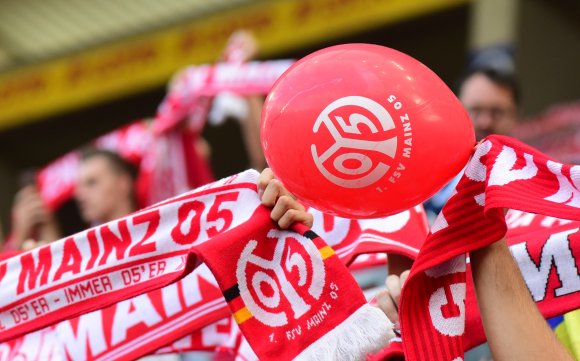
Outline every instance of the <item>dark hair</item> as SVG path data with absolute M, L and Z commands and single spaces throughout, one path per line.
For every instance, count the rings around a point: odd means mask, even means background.
M 87 148 L 82 151 L 81 156 L 81 162 L 83 162 L 96 157 L 101 157 L 106 159 L 112 167 L 114 171 L 124 174 L 129 175 L 132 180 L 135 181 L 138 173 L 137 168 L 130 163 L 124 159 L 118 154 L 112 151 L 93 148 Z
M 467 71 L 460 79 L 457 83 L 455 88 L 457 97 L 459 96 L 462 86 L 468 79 L 477 74 L 483 75 L 497 85 L 510 91 L 516 106 L 520 106 L 520 91 L 517 79 L 512 72 L 499 71 L 499 70 L 492 68 L 475 68 Z

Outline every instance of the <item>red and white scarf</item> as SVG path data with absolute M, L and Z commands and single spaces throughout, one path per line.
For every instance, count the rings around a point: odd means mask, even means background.
M 511 251 L 520 268 L 525 281 L 541 313 L 546 319 L 580 307 L 580 279 L 577 274 L 580 266 L 580 222 L 556 218 L 512 210 L 507 214 L 506 221 L 508 228 L 506 236 Z M 463 350 L 468 350 L 486 341 L 486 338 L 480 316 L 468 262 L 467 267 L 465 309 L 465 332 L 463 336 Z M 399 339 L 373 358 L 373 360 L 385 360 L 404 356 L 404 351 Z M 418 342 L 409 338 L 409 342 Z
M 72 360 L 85 360 L 123 358 L 134 358 L 148 354 L 160 347 L 187 335 L 186 340 L 179 340 L 165 350 L 179 350 L 184 351 L 213 349 L 220 344 L 213 341 L 224 333 L 225 325 L 195 331 L 230 314 L 215 280 L 207 268 L 203 265 L 178 282 L 165 287 L 78 317 L 50 327 L 57 335 L 54 339 L 54 355 L 61 354 Z M 393 216 L 374 220 L 352 220 L 326 215 L 313 209 L 308 210 L 314 215 L 314 231 L 330 241 L 342 263 L 349 265 L 358 254 L 365 254 L 364 259 L 360 258 L 352 266 L 358 269 L 384 263 L 384 258 L 365 255 L 372 252 L 391 252 L 399 248 L 414 258 L 427 232 L 427 227 L 422 207 L 416 207 Z M 27 345 L 31 342 L 15 339 L 6 344 L 12 355 L 22 351 L 19 345 Z M 46 356 L 38 358 L 34 355 L 28 355 L 29 360 L 46 360 Z M 39 339 L 36 335 L 30 334 L 26 338 Z M 128 315 L 133 322 L 125 322 Z M 130 314 L 128 308 L 134 309 Z M 202 336 L 208 333 L 213 336 Z
M 27 361 L 90 360 L 134 359 L 148 354 L 175 341 L 183 349 L 185 344 L 176 340 L 206 326 L 209 330 L 203 331 L 204 335 L 211 331 L 208 324 L 228 317 L 230 313 L 214 278 L 208 269 L 203 265 L 181 280 L 159 289 L 117 303 L 103 309 L 94 311 L 69 320 L 65 320 L 41 330 L 18 337 L 0 345 L 0 360 L 10 360 L 19 354 L 26 354 Z M 202 350 L 215 348 L 217 340 L 213 337 L 211 342 L 204 342 L 205 336 L 189 344 L 190 350 Z M 44 345 L 43 340 L 50 338 L 50 350 Z
M 506 220 L 508 231 L 506 236 L 512 252 L 519 266 L 525 281 L 544 317 L 549 318 L 580 307 L 578 268 L 580 264 L 580 222 L 511 210 L 508 214 Z M 468 350 L 486 341 L 481 320 L 468 264 L 467 289 L 465 311 L 466 319 L 463 349 Z M 230 356 L 229 360 L 258 360 L 257 356 L 253 355 L 245 339 L 238 329 L 232 328 L 232 336 L 217 351 Z M 372 360 L 399 359 L 405 356 L 399 338 L 393 338 L 389 347 L 371 358 Z M 191 349 L 176 347 L 159 351 L 166 352 L 183 352 Z
M 151 150 L 147 153 L 146 160 L 142 165 L 139 188 L 145 205 L 150 205 L 212 181 L 213 175 L 205 160 L 197 154 L 197 150 L 193 145 L 205 126 L 214 96 L 224 92 L 232 92 L 238 95 L 267 94 L 276 80 L 294 61 L 291 60 L 243 62 L 235 61 L 220 63 L 213 65 L 190 66 L 180 71 L 177 77 L 170 85 L 169 92 L 159 106 L 153 125 L 154 139 Z
M 579 192 L 575 184 L 579 183 L 576 167 L 555 162 L 533 149 L 511 139 L 503 137 L 491 137 L 479 147 L 469 164 L 465 175 L 430 236 L 421 250 L 403 293 L 401 313 L 405 353 L 408 359 L 460 359 L 465 346 L 462 342 L 466 321 L 463 303 L 466 297 L 465 253 L 500 239 L 505 231 L 503 211 L 493 207 L 509 207 L 563 218 L 578 219 L 577 205 Z M 0 338 L 5 339 L 32 329 L 29 320 L 34 318 L 36 327 L 41 321 L 46 324 L 56 319 L 68 317 L 75 312 L 85 312 L 96 304 L 100 306 L 106 302 L 100 294 L 93 297 L 90 306 L 80 300 L 70 308 L 62 307 L 57 318 L 52 308 L 42 316 L 43 305 L 38 291 L 42 291 L 45 302 L 48 285 L 38 284 L 55 278 L 58 267 L 51 267 L 51 273 L 37 269 L 36 282 L 26 282 L 31 289 L 21 286 L 26 294 L 17 296 L 18 279 L 25 279 L 26 272 L 21 269 L 22 260 L 37 260 L 40 253 L 55 255 L 54 259 L 62 261 L 62 250 L 67 242 L 63 240 L 52 249 L 50 245 L 0 264 L 0 284 L 3 289 L 0 312 L 1 327 Z M 133 292 L 142 293 L 152 285 L 170 282 L 182 275 L 185 264 L 167 262 L 163 272 L 152 279 L 142 280 L 121 290 L 101 284 L 101 290 L 106 289 L 107 293 L 116 293 L 116 300 Z M 181 202 L 186 196 L 160 205 L 158 209 L 178 203 L 189 210 L 187 219 L 179 221 L 180 217 L 175 217 L 176 209 L 172 207 L 173 221 L 159 222 L 167 235 L 178 229 L 182 233 L 192 229 L 177 224 L 190 224 L 199 212 L 195 212 L 197 206 Z M 116 257 L 108 256 L 116 259 L 115 270 L 130 270 L 131 261 L 149 266 L 152 262 L 149 258 L 130 252 L 135 248 L 146 250 L 149 243 L 137 241 Z M 559 302 L 565 298 L 565 307 L 576 308 L 580 303 L 577 289 L 573 287 L 576 274 L 569 275 L 572 285 L 566 294 L 553 293 Z M 579 251 L 574 237 L 563 237 L 568 240 L 573 257 Z M 10 307 L 3 292 L 7 289 L 13 289 L 14 307 Z M 551 303 L 545 309 L 556 309 L 554 299 L 547 297 L 540 302 Z M 102 257 L 90 257 L 93 266 L 108 267 L 99 261 Z M 28 316 L 17 325 L 11 324 L 10 317 Z M 266 345 L 254 340 L 254 345 L 260 351 L 268 350 Z M 179 259 L 189 254 L 178 246 Z M 229 305 L 236 311 L 242 309 L 240 304 L 233 304 Z M 328 318 L 344 317 L 348 316 L 337 312 Z M 142 218 L 142 213 L 156 209 L 151 208 L 132 216 Z M 174 252 L 175 242 L 165 242 L 172 245 L 170 252 Z M 122 233 L 123 227 L 119 223 L 115 228 Z M 194 193 L 203 199 L 203 190 Z M 228 282 L 228 276 L 222 275 L 222 281 Z M 82 234 L 85 239 L 90 231 Z M 540 275 L 546 272 L 542 266 Z M 83 268 L 89 264 L 82 261 Z M 25 313 L 26 305 L 31 311 Z M 572 262 L 578 267 L 575 257 Z M 70 277 L 79 277 L 78 272 Z M 94 272 L 86 276 L 93 278 Z M 70 267 L 73 263 L 63 262 Z M 96 234 L 104 234 L 102 229 Z M 13 281 L 5 283 L 7 278 Z M 201 212 L 202 221 L 205 213 Z
M 293 64 L 294 60 L 277 60 L 275 61 L 256 61 L 245 63 L 220 63 L 213 65 L 190 66 L 182 70 L 158 109 L 154 129 L 156 133 L 162 133 L 175 128 L 187 119 L 191 119 L 190 126 L 199 133 L 205 124 L 207 111 L 207 99 L 225 91 L 231 92 L 240 95 L 267 94 L 278 77 Z
M 275 231 L 267 209 L 260 207 L 255 188 L 257 172 L 246 172 L 144 210 L 122 219 L 84 232 L 10 259 L 0 264 L 1 278 L 0 339 L 6 340 L 60 320 L 103 307 L 173 282 L 198 265 L 201 257 L 212 268 L 224 293 L 225 284 L 238 280 L 242 276 L 227 276 L 231 260 L 219 261 L 225 252 L 214 253 L 220 243 L 227 244 L 226 249 L 236 249 L 233 244 L 245 245 L 239 238 L 252 238 L 248 243 L 263 239 L 260 250 L 277 243 L 267 240 Z M 290 284 L 298 288 L 308 281 L 311 286 L 293 301 L 305 296 L 310 306 L 300 309 L 303 313 L 286 327 L 296 332 L 294 346 L 288 350 L 298 355 L 321 337 L 332 332 L 331 340 L 337 339 L 337 326 L 344 321 L 351 330 L 361 327 L 357 319 L 382 318 L 384 322 L 369 322 L 368 326 L 377 329 L 371 335 L 389 334 L 388 322 L 381 313 L 365 305 L 364 297 L 334 251 L 310 231 L 301 228 L 300 233 L 286 232 L 278 237 L 278 242 L 289 258 L 285 260 Z M 119 302 L 115 314 L 122 319 L 112 330 L 112 344 L 120 343 L 132 324 L 148 322 L 141 314 L 145 309 L 151 318 L 155 318 L 153 303 L 144 295 L 140 302 Z M 99 337 L 91 337 L 88 325 L 97 323 L 104 314 L 94 312 L 89 318 L 78 318 L 75 329 L 56 326 L 58 333 L 68 333 L 73 345 L 86 352 L 86 340 L 97 343 L 89 347 L 99 350 L 104 347 Z M 272 356 L 272 344 L 255 345 L 262 339 L 254 339 L 253 345 L 262 358 Z M 361 350 L 371 351 L 380 345 L 380 340 L 371 338 L 356 346 Z M 342 255 L 345 262 L 349 262 L 364 240 L 348 243 L 351 251 Z M 405 212 L 389 232 L 401 231 L 409 220 L 409 212 Z M 243 328 L 258 328 L 259 315 L 246 320 L 238 318 Z M 229 307 L 239 307 L 244 297 L 242 293 L 230 300 Z M 175 339 L 173 334 L 166 339 L 158 337 L 160 344 L 150 351 Z M 300 307 L 286 302 L 278 306 L 285 310 Z M 355 315 L 336 311 L 351 308 Z M 288 336 L 277 327 L 279 339 Z M 372 242 L 381 242 L 380 237 L 375 233 Z M 361 339 L 369 339 L 360 329 Z M 338 287 L 345 296 L 337 297 Z M 335 313 L 340 316 L 319 319 Z M 311 326 L 317 330 L 306 333 Z M 324 340 L 323 346 L 332 343 Z M 282 273 L 274 276 L 282 279 Z
M 255 172 L 247 172 L 221 181 L 209 187 L 202 188 L 108 223 L 6 260 L 0 263 L 0 339 L 5 340 L 52 323 L 104 307 L 174 282 L 193 270 L 198 263 L 197 257 L 190 255 L 190 248 L 249 220 L 259 205 L 254 183 L 257 176 Z
M 480 248 L 497 241 L 507 233 L 503 207 L 572 220 L 580 220 L 580 167 L 559 163 L 528 146 L 508 137 L 492 136 L 479 145 L 453 195 L 444 208 L 422 248 L 413 266 L 402 295 L 400 311 L 400 318 L 404 352 L 407 360 L 462 360 L 465 347 L 463 340 L 466 333 L 466 254 L 470 251 Z M 576 273 L 567 274 L 569 288 L 554 292 L 550 302 L 543 296 L 535 300 L 552 304 L 544 308 L 558 308 L 561 313 L 580 306 L 580 280 L 577 257 L 568 260 Z M 534 275 L 529 263 L 538 261 L 519 261 L 524 274 Z M 551 237 L 544 245 L 543 252 L 557 252 L 547 246 L 556 247 Z M 530 280 L 532 294 L 541 295 L 540 285 Z M 553 235 L 561 240 L 577 243 L 564 235 Z M 525 246 L 515 245 L 516 254 L 524 252 Z M 543 275 L 547 266 L 545 262 L 540 268 L 539 274 Z M 578 252 L 578 245 L 574 243 L 574 253 Z M 536 254 L 542 250 L 537 248 L 532 251 Z
M 171 322 L 154 323 L 164 313 L 175 313 L 175 317 L 181 315 L 179 303 L 183 304 L 187 294 L 183 285 L 187 283 L 197 285 L 188 289 L 196 294 L 190 298 L 197 301 L 191 309 L 202 308 L 203 303 L 212 301 L 207 295 L 217 295 L 221 306 L 219 313 L 230 314 L 213 278 L 206 268 L 202 266 L 194 271 L 198 282 L 189 282 L 192 278 L 192 273 L 178 283 L 165 287 L 160 301 L 154 297 L 159 291 L 150 292 L 147 296 L 149 300 L 142 305 L 137 304 L 144 296 L 139 296 L 132 300 L 135 312 L 142 311 L 151 305 L 162 305 L 163 312 L 150 311 L 149 326 L 144 322 L 138 325 L 116 321 L 108 322 L 110 328 L 115 324 L 121 329 L 115 332 L 127 335 L 126 341 L 111 347 L 110 340 L 113 330 L 105 325 L 101 320 L 111 320 L 114 314 L 93 316 L 98 312 L 107 313 L 109 309 L 115 310 L 117 306 L 80 316 L 79 320 L 64 321 L 53 327 L 66 332 L 49 332 L 52 328 L 41 330 L 0 345 L 0 361 L 10 360 L 20 355 L 26 355 L 27 360 L 57 361 L 63 359 L 79 360 L 102 359 L 132 359 L 149 353 L 159 343 L 161 336 L 169 334 L 174 338 L 180 337 L 180 329 L 172 327 Z M 554 297 L 554 291 L 563 285 L 570 290 L 578 280 L 574 268 L 580 261 L 580 243 L 576 239 L 579 235 L 580 222 L 576 222 L 517 211 L 510 211 L 506 219 L 508 230 L 507 238 L 529 289 L 545 297 L 537 297 L 538 306 L 545 317 L 550 317 L 578 307 L 577 294 L 572 293 L 562 297 Z M 231 361 L 237 354 L 240 360 L 253 360 L 257 359 L 231 318 L 227 317 L 193 332 L 191 326 L 199 321 L 194 312 L 183 318 L 189 330 L 186 336 L 154 352 L 158 354 L 184 352 L 196 350 L 217 351 L 219 355 L 229 356 Z M 467 279 L 465 351 L 485 341 L 485 337 L 479 316 L 472 284 L 468 275 Z M 400 345 L 393 345 L 375 358 L 382 359 L 395 355 L 403 357 L 403 351 Z M 354 221 L 339 219 L 335 226 L 343 226 Z M 107 347 L 106 351 L 97 354 L 103 347 Z M 138 321 L 148 313 L 142 314 Z M 173 286 L 177 289 L 166 290 Z

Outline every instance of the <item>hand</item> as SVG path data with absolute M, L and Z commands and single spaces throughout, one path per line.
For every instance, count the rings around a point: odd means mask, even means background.
M 49 241 L 53 241 L 59 238 L 59 233 L 57 224 L 52 213 L 45 206 L 35 186 L 27 186 L 22 189 L 16 194 L 12 212 L 13 216 L 12 221 L 12 233 L 19 247 L 26 239 L 37 238 L 37 240 Z
M 49 217 L 49 215 L 35 187 L 33 186 L 27 186 L 20 190 L 16 195 L 14 201 L 13 210 L 12 229 L 15 237 L 19 240 L 23 240 L 30 238 L 36 227 L 47 221 Z
M 283 229 L 289 228 L 293 223 L 298 222 L 302 223 L 308 227 L 312 227 L 313 221 L 313 216 L 305 211 L 305 207 L 300 204 L 296 199 L 283 185 L 274 175 L 270 168 L 266 168 L 260 175 L 258 181 L 258 194 L 263 205 L 272 208 L 271 215 L 272 220 L 278 223 L 279 227 Z
M 20 249 L 25 252 L 32 250 L 32 249 L 40 247 L 49 243 L 51 242 L 45 241 L 36 241 L 32 239 L 28 239 L 21 243 Z
M 259 47 L 257 40 L 251 32 L 246 30 L 238 30 L 231 35 L 221 57 L 223 61 L 238 63 L 244 63 L 252 60 L 258 55 Z
M 408 276 L 410 271 L 407 270 L 401 273 L 400 277 L 396 275 L 389 275 L 385 282 L 387 289 L 382 291 L 377 294 L 376 299 L 378 307 L 384 312 L 389 319 L 395 326 L 395 332 L 399 333 L 399 316 L 398 312 L 400 303 L 401 290 Z

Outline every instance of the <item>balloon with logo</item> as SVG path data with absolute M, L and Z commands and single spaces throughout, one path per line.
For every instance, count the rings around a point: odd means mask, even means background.
M 261 142 L 267 160 L 274 173 L 292 193 L 305 202 L 322 211 L 349 218 L 373 218 L 397 213 L 420 203 L 432 195 L 459 173 L 467 162 L 475 143 L 474 131 L 467 114 L 454 94 L 435 73 L 415 59 L 398 51 L 381 46 L 365 44 L 347 44 L 327 48 L 313 53 L 297 62 L 281 76 L 270 91 L 263 108 L 261 128 Z

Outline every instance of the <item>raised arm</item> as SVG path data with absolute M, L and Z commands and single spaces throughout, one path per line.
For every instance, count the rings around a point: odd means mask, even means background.
M 573 360 L 557 339 L 533 301 L 518 267 L 510 252 L 504 239 L 487 247 L 471 252 L 470 256 L 474 283 L 481 316 L 488 342 L 495 361 L 514 360 L 538 361 L 545 360 L 559 361 L 564 360 Z

